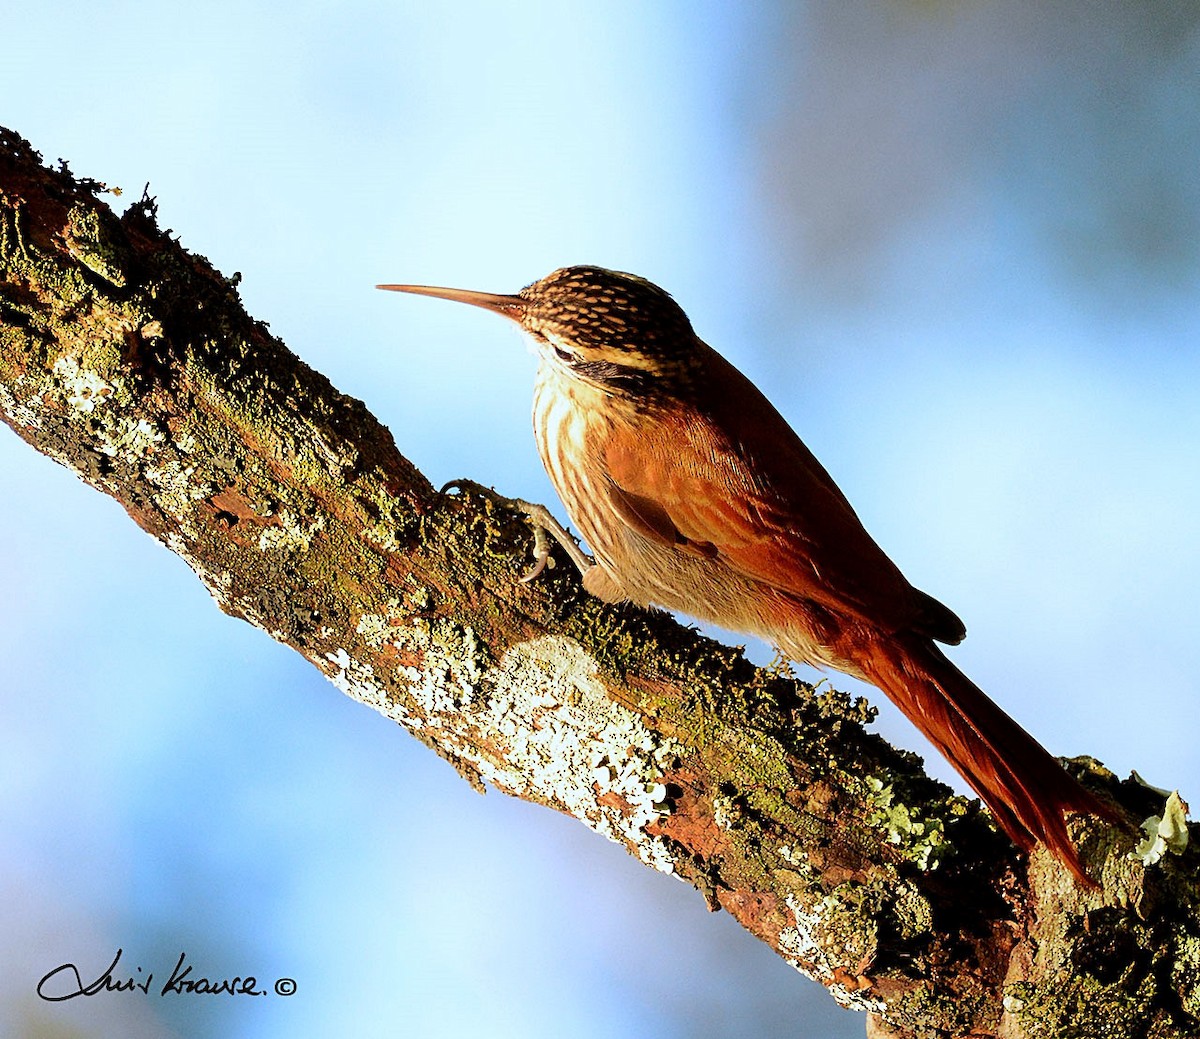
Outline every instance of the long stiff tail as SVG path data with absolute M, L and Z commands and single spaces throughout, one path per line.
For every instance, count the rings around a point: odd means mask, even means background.
M 901 634 L 887 640 L 877 640 L 858 662 L 867 678 L 879 687 L 938 749 L 981 798 L 1014 843 L 1027 852 L 1040 841 L 1083 883 L 1094 887 L 1095 882 L 1086 875 L 1066 829 L 1064 813 L 1078 812 L 1116 819 L 1114 811 L 1084 788 L 1031 736 L 953 665 L 935 644 L 916 634 Z

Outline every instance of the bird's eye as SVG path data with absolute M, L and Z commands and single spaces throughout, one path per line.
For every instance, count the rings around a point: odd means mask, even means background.
M 554 348 L 556 354 L 559 359 L 568 363 L 574 360 L 574 354 L 568 350 L 556 345 Z

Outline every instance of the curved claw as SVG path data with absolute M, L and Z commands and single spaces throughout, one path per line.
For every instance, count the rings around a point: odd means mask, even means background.
M 555 518 L 545 506 L 517 499 L 512 503 L 525 512 L 535 531 L 535 538 L 540 538 L 540 542 L 534 546 L 539 558 L 539 566 L 535 567 L 536 573 L 541 573 L 541 556 L 544 551 L 548 557 L 548 545 L 547 534 L 553 536 L 574 563 L 582 575 L 588 572 L 593 565 L 592 561 L 583 551 L 569 533 Z
M 449 495 L 451 491 L 470 491 L 494 499 L 501 498 L 494 490 L 467 478 L 460 478 L 449 481 L 437 491 L 438 497 L 444 497 Z
M 519 579 L 519 583 L 530 583 L 545 571 L 547 567 L 553 565 L 553 560 L 550 555 L 549 542 L 544 528 L 533 523 L 534 542 L 535 565 Z

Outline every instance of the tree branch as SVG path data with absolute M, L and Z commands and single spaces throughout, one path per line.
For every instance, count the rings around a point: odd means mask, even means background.
M 104 186 L 49 169 L 18 135 L 0 130 L 0 414 L 19 436 L 122 504 L 137 524 L 187 561 L 225 612 L 246 619 L 307 657 L 343 691 L 397 722 L 452 763 L 466 779 L 569 813 L 659 870 L 680 876 L 848 1006 L 869 1010 L 874 1035 L 1193 1035 L 1200 1012 L 1200 943 L 1194 851 L 1147 869 L 1128 855 L 1134 839 L 1091 820 L 1076 821 L 1084 858 L 1104 889 L 1082 890 L 1041 851 L 1024 864 L 978 808 L 925 776 L 916 757 L 893 749 L 861 727 L 873 714 L 864 702 L 787 679 L 657 613 L 606 605 L 584 594 L 567 564 L 527 585 L 517 583 L 531 535 L 523 516 L 472 491 L 440 497 L 360 402 L 340 394 L 244 312 L 232 281 L 157 228 L 153 201 L 143 198 L 118 219 L 96 196 Z M 1091 763 L 1084 778 L 1143 817 L 1156 800 Z

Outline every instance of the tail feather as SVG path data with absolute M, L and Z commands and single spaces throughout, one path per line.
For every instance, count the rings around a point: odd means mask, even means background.
M 1027 852 L 1040 841 L 1083 883 L 1095 886 L 1084 870 L 1065 826 L 1064 813 L 1077 812 L 1115 819 L 1115 812 L 1084 788 L 1031 736 L 953 665 L 934 644 L 917 635 L 902 635 L 875 643 L 858 663 L 868 680 L 879 686 L 970 784 L 1014 843 Z

